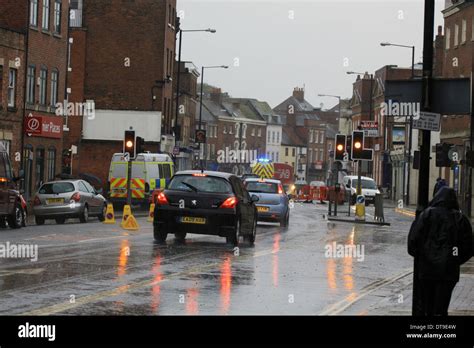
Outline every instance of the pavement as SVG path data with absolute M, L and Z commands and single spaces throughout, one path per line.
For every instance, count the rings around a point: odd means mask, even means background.
M 0 245 L 5 244 L 38 246 L 37 259 L 5 257 L 0 259 L 0 315 L 234 315 L 251 314 L 352 315 L 410 315 L 413 259 L 406 253 L 406 237 L 413 218 L 396 212 L 394 207 L 385 208 L 385 218 L 392 226 L 361 225 L 326 221 L 327 205 L 296 203 L 291 212 L 289 229 L 281 228 L 278 224 L 262 223 L 258 224 L 256 244 L 252 247 L 243 243 L 236 249 L 226 244 L 224 238 L 200 235 L 188 235 L 185 244 L 175 242 L 173 236 L 169 236 L 166 244 L 156 244 L 153 240 L 151 223 L 146 222 L 146 217 L 137 217 L 140 227 L 139 231 L 126 231 L 120 228 L 119 221 L 114 225 L 105 225 L 94 219 L 84 225 L 72 220 L 62 226 L 49 222 L 42 226 L 32 226 L 18 230 L 0 229 Z M 450 309 L 451 314 L 472 315 L 474 294 L 473 261 L 462 268 L 461 280 L 455 290 Z M 367 219 L 373 218 L 373 207 L 367 207 Z M 338 211 L 348 214 L 346 204 Z

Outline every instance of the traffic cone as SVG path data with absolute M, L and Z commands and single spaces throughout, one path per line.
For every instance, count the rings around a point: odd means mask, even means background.
M 122 228 L 126 230 L 130 230 L 134 231 L 139 230 L 140 227 L 135 218 L 133 215 L 130 215 L 122 225 Z
M 153 202 L 150 206 L 149 215 L 147 220 L 148 222 L 152 222 L 154 221 L 154 217 L 155 205 Z
M 114 211 L 113 204 L 108 204 L 107 207 L 105 218 L 106 219 L 102 222 L 105 224 L 114 224 L 116 223 Z
M 125 205 L 124 207 L 122 220 L 121 225 L 122 226 L 124 226 L 125 223 L 130 216 L 132 216 L 131 207 L 129 205 Z

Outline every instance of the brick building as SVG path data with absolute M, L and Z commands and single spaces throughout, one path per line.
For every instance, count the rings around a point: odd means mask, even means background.
M 25 172 L 24 188 L 26 197 L 29 199 L 42 182 L 54 179 L 61 171 L 61 165 L 63 133 L 63 119 L 61 114 L 57 112 L 58 103 L 64 98 L 66 87 L 66 77 L 68 53 L 68 22 L 69 0 L 3 0 L 0 15 L 0 27 L 13 30 L 25 34 L 25 51 L 26 59 L 24 63 L 26 78 L 22 84 L 26 89 L 24 113 L 26 117 L 24 121 L 25 125 L 23 160 L 23 168 Z
M 21 166 L 20 157 L 22 144 L 22 127 L 24 100 L 25 58 L 25 34 L 18 32 L 0 28 L 0 141 L 8 151 L 12 159 L 15 173 L 19 171 Z
M 131 127 L 136 131 L 136 135 L 145 138 L 147 151 L 172 153 L 174 145 L 174 137 L 171 130 L 174 125 L 173 88 L 176 36 L 176 0 L 153 1 L 149 0 L 139 0 L 132 2 L 114 1 L 74 0 L 71 4 L 72 9 L 70 26 L 71 38 L 71 67 L 68 79 L 68 86 L 71 90 L 69 102 L 86 105 L 83 109 L 90 109 L 92 112 L 67 116 L 68 135 L 65 148 L 77 147 L 78 152 L 73 159 L 72 173 L 85 172 L 95 175 L 106 182 L 111 158 L 113 153 L 122 151 L 124 131 Z

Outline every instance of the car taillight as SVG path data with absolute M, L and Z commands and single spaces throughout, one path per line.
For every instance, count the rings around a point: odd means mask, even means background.
M 278 192 L 279 194 L 283 194 L 283 189 L 281 185 L 279 185 L 278 188 Z
M 77 191 L 76 193 L 72 195 L 71 200 L 74 200 L 76 202 L 80 202 L 80 200 L 81 198 L 79 193 Z
M 160 192 L 157 198 L 157 201 L 159 205 L 169 205 L 168 199 L 167 199 L 166 195 L 162 192 Z
M 236 207 L 238 201 L 236 197 L 233 196 L 228 198 L 221 204 L 220 208 L 231 209 Z
M 33 205 L 36 206 L 41 205 L 41 202 L 38 196 L 35 196 L 34 200 L 33 201 Z

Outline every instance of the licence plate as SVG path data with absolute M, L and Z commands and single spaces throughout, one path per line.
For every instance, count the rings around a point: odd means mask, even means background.
M 181 217 L 181 223 L 196 224 L 206 224 L 206 220 L 205 218 L 191 217 Z
M 269 207 L 257 207 L 257 211 L 260 212 L 267 212 L 269 211 Z
M 53 199 L 47 199 L 47 204 L 62 204 L 64 203 L 64 199 L 62 198 L 55 198 Z

